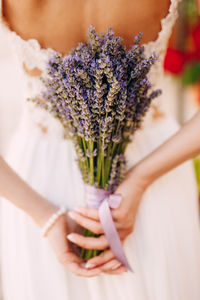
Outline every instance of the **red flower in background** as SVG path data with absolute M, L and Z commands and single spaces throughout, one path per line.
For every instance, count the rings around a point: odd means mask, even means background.
M 192 39 L 192 43 L 193 45 L 192 49 L 184 51 L 176 50 L 178 49 L 168 48 L 167 50 L 164 62 L 164 70 L 177 75 L 181 74 L 184 70 L 185 64 L 188 62 L 196 61 L 200 61 L 200 20 L 199 20 L 196 26 L 192 29 L 190 38 Z
M 199 21 L 192 31 L 192 38 L 194 45 L 194 52 L 196 59 L 200 61 L 200 21 Z
M 166 54 L 164 62 L 164 70 L 174 74 L 179 74 L 183 71 L 185 64 L 187 56 L 186 56 L 184 52 L 172 48 L 168 48 Z
M 187 43 L 189 40 L 189 44 L 187 44 L 187 48 L 183 51 L 175 49 L 169 47 L 167 50 L 164 62 L 164 70 L 171 73 L 175 75 L 181 75 L 183 79 L 184 84 L 189 85 L 195 84 L 195 89 L 197 98 L 197 102 L 200 107 L 200 19 L 195 26 L 188 32 L 190 32 L 187 38 Z

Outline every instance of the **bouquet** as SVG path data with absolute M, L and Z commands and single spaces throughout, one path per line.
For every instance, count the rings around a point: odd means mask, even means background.
M 128 265 L 108 207 L 118 207 L 120 200 L 120 195 L 113 195 L 114 191 L 124 177 L 126 167 L 125 150 L 132 136 L 139 126 L 153 99 L 160 94 L 160 90 L 150 91 L 151 87 L 148 74 L 157 57 L 154 52 L 150 57 L 146 58 L 144 54 L 144 47 L 139 45 L 142 34 L 140 33 L 135 37 L 133 46 L 128 50 L 123 44 L 122 38 L 115 36 L 113 31 L 110 27 L 106 33 L 97 34 L 95 28 L 91 25 L 88 31 L 88 41 L 84 43 L 79 43 L 77 47 L 72 49 L 69 54 L 64 57 L 59 53 L 55 51 L 47 63 L 47 76 L 42 78 L 45 88 L 39 97 L 32 99 L 57 118 L 64 128 L 67 137 L 71 139 L 74 145 L 81 174 L 86 187 L 87 204 L 94 207 L 99 208 L 100 220 L 112 249 L 118 258 L 123 264 Z M 86 260 L 94 256 L 98 255 L 99 251 L 82 249 L 81 256 Z M 84 228 L 84 236 L 95 236 L 97 235 Z M 46 101 L 40 101 L 41 97 Z

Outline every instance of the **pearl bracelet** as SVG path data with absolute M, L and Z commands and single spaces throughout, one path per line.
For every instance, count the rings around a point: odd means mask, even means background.
M 56 222 L 60 216 L 66 213 L 66 209 L 63 207 L 61 207 L 57 212 L 53 214 L 45 224 L 42 229 L 42 234 L 44 238 L 47 234 L 47 233 L 49 230 Z

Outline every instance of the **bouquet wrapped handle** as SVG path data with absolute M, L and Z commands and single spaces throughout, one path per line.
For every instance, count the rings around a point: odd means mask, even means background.
M 134 272 L 130 265 L 127 259 L 124 251 L 122 245 L 121 241 L 118 234 L 111 215 L 110 208 L 117 208 L 120 203 L 122 198 L 120 194 L 111 194 L 111 192 L 98 188 L 89 185 L 85 185 L 85 191 L 86 203 L 88 207 L 94 208 L 98 209 L 100 221 L 104 231 L 106 237 L 111 249 L 113 252 L 117 260 L 119 260 L 129 271 Z

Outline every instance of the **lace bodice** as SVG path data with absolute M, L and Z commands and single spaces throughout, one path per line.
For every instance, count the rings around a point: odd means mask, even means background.
M 17 33 L 9 29 L 2 16 L 2 1 L 0 0 L 0 23 L 5 35 L 9 37 L 18 63 L 22 81 L 23 93 L 23 124 L 26 123 L 25 128 L 31 130 L 35 130 L 39 127 L 43 132 L 47 131 L 52 133 L 58 137 L 63 137 L 63 131 L 60 125 L 50 114 L 35 105 L 34 103 L 26 101 L 27 98 L 33 97 L 39 94 L 42 88 L 42 84 L 40 79 L 40 75 L 45 75 L 46 62 L 48 59 L 53 49 L 50 48 L 46 49 L 42 48 L 36 39 L 23 40 Z M 169 38 L 174 24 L 178 15 L 177 7 L 178 9 L 178 3 L 182 0 L 171 0 L 171 2 L 167 16 L 161 20 L 161 29 L 156 40 L 144 44 L 146 55 L 150 55 L 154 51 L 159 54 L 159 58 L 155 65 L 152 67 L 150 76 L 151 81 L 155 88 L 160 86 L 163 76 L 163 62 Z M 162 113 L 162 102 L 164 101 L 164 97 L 160 96 L 154 101 L 154 110 L 156 105 Z M 145 118 L 144 124 L 148 124 L 153 121 L 153 109 L 151 109 Z

